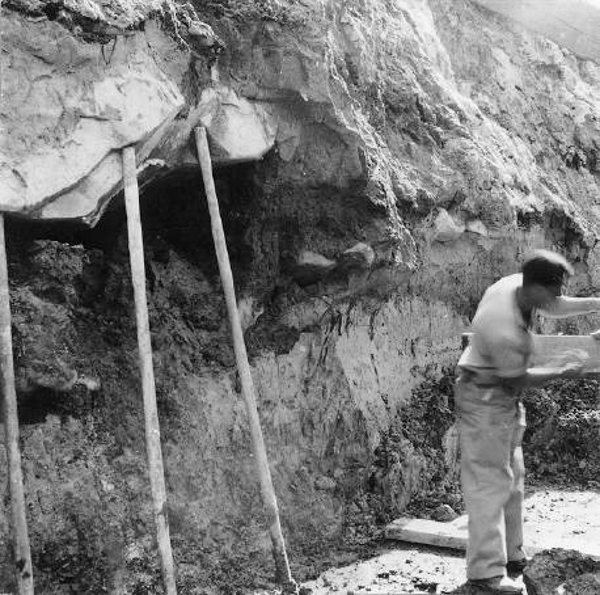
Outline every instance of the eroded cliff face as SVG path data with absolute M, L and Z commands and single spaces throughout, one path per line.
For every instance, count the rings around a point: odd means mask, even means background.
M 565 253 L 577 267 L 571 293 L 583 295 L 598 292 L 598 151 L 600 147 L 600 68 L 466 1 L 413 0 L 197 3 L 196 13 L 171 5 L 89 3 L 83 15 L 71 3 L 11 2 L 3 10 L 3 73 L 7 104 L 0 116 L 6 134 L 2 147 L 3 208 L 27 217 L 8 221 L 11 292 L 25 482 L 36 584 L 41 593 L 152 592 L 160 583 L 154 548 L 124 215 L 120 202 L 120 148 L 135 142 L 142 190 L 148 293 L 173 546 L 182 592 L 249 587 L 270 579 L 272 566 L 217 269 L 191 133 L 198 123 L 207 126 L 216 168 L 217 184 L 269 456 L 293 568 L 300 577 L 331 545 L 356 544 L 375 527 L 427 493 L 456 506 L 451 376 L 460 348 L 460 337 L 485 286 L 514 269 L 522 253 L 532 247 L 550 246 Z M 0 511 L 0 588 L 9 589 L 8 517 Z M 592 319 L 581 322 L 582 332 L 599 325 Z

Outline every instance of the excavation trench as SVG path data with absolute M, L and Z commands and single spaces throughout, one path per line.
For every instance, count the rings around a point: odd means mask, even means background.
M 65 223 L 8 218 L 7 229 L 16 379 L 21 427 L 23 464 L 36 586 L 43 593 L 89 593 L 120 588 L 142 593 L 158 587 L 160 575 L 153 542 L 154 531 L 146 473 L 144 431 L 124 209 L 119 196 L 96 227 L 91 230 Z M 274 570 L 243 407 L 199 171 L 190 169 L 172 174 L 142 189 L 141 205 L 150 321 L 172 540 L 181 584 L 218 584 L 227 590 L 272 580 Z M 321 279 L 301 286 L 294 282 L 294 255 L 299 246 L 312 243 L 333 257 L 349 244 L 344 231 L 336 223 L 336 214 L 358 219 L 360 207 L 354 197 L 331 191 L 335 215 L 319 199 L 319 189 L 309 189 L 302 208 L 297 204 L 298 193 L 270 191 L 267 167 L 249 163 L 215 171 L 215 178 L 250 355 L 256 372 L 257 389 L 276 487 L 282 503 L 284 528 L 294 555 L 311 558 L 316 550 L 339 542 L 348 524 L 344 508 L 368 480 L 371 456 L 367 423 L 361 411 L 338 414 L 339 402 L 350 397 L 344 387 L 323 410 L 316 396 L 330 390 L 328 377 L 305 355 L 307 342 L 320 341 L 319 319 L 332 329 L 339 323 L 340 312 L 323 307 Z M 9 522 L 5 515 L 0 517 L 2 531 L 1 588 L 10 589 Z M 277 318 L 290 306 L 313 309 L 315 300 L 320 304 L 308 322 L 295 324 Z M 338 377 L 341 371 L 332 352 L 327 366 Z M 277 371 L 290 379 L 287 390 L 275 382 Z M 309 364 L 313 371 L 304 390 L 303 368 Z M 331 281 L 334 292 L 344 275 Z
M 363 229 L 368 238 L 367 216 L 377 217 L 377 211 L 360 205 L 358 186 L 341 191 L 325 187 L 296 189 L 276 185 L 273 161 L 217 169 L 215 176 L 273 476 L 295 579 L 307 580 L 328 567 L 372 553 L 385 524 L 400 515 L 433 516 L 442 504 L 462 512 L 453 442 L 453 367 L 460 341 L 459 325 L 441 305 L 426 300 L 417 293 L 425 278 L 401 290 L 392 299 L 368 294 L 348 299 L 349 275 L 340 269 L 330 278 L 312 270 L 298 275 L 297 254 L 307 247 L 337 262 Z M 62 224 L 7 220 L 14 345 L 26 491 L 36 586 L 43 593 L 89 593 L 124 588 L 133 593 L 153 592 L 160 583 L 146 470 L 144 430 L 124 209 L 120 197 L 92 230 Z M 190 169 L 170 174 L 141 190 L 149 310 L 172 539 L 180 589 L 204 585 L 222 592 L 272 585 L 274 569 L 236 369 L 199 171 Z M 560 399 L 547 392 L 533 394 L 528 456 L 532 476 L 541 481 L 559 478 L 590 486 L 598 473 L 597 448 L 589 441 L 597 422 L 596 385 L 553 387 Z M 0 589 L 10 589 L 9 559 L 0 558 Z M 0 551 L 8 553 L 8 517 L 0 516 Z M 437 342 L 426 338 L 432 320 L 436 322 Z
M 21 423 L 22 453 L 36 586 L 43 593 L 89 593 L 120 588 L 140 593 L 157 588 L 160 580 L 146 471 L 144 431 L 124 210 L 119 196 L 96 227 L 90 230 L 64 223 L 34 222 L 10 218 L 7 224 L 16 378 Z M 267 163 L 228 167 L 214 173 L 254 373 L 263 425 L 290 555 L 300 581 L 331 563 L 329 552 L 360 550 L 381 524 L 437 471 L 421 473 L 433 452 L 416 456 L 408 438 L 402 442 L 409 450 L 394 457 L 386 449 L 368 407 L 351 390 L 335 343 L 341 338 L 348 343 L 351 330 L 373 332 L 359 324 L 352 304 L 343 300 L 333 307 L 336 292 L 349 280 L 344 270 L 330 278 L 303 274 L 297 283 L 294 255 L 302 247 L 311 247 L 335 259 L 353 241 L 342 223 L 365 221 L 356 186 L 346 192 L 313 187 L 301 192 L 274 187 Z M 199 172 L 191 169 L 170 174 L 141 191 L 149 311 L 172 540 L 181 585 L 214 584 L 226 591 L 271 582 L 274 570 L 239 386 Z M 11 589 L 8 554 L 0 560 L 3 589 Z M 0 516 L 3 552 L 9 552 L 8 516 Z M 376 413 L 385 426 L 385 408 Z M 393 457 L 392 472 L 384 468 Z M 329 204 L 320 199 L 325 190 Z

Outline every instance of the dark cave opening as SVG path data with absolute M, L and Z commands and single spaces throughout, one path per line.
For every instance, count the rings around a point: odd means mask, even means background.
M 201 173 L 198 168 L 180 169 L 144 188 L 141 210 L 145 238 L 150 242 L 165 242 L 202 269 L 208 277 L 214 277 L 218 272 L 209 213 Z M 253 203 L 258 190 L 254 178 L 255 165 L 250 163 L 223 168 L 215 172 L 215 184 L 229 255 L 233 268 L 241 274 L 249 270 L 252 262 L 252 247 L 245 236 L 252 214 Z
M 32 425 L 43 423 L 48 415 L 57 415 L 63 420 L 69 417 L 79 418 L 93 413 L 95 407 L 96 391 L 89 391 L 80 386 L 68 391 L 61 391 L 42 386 L 38 386 L 26 392 L 19 391 L 18 406 L 19 423 L 23 425 Z
M 18 379 L 28 387 L 18 389 L 19 416 L 23 425 L 40 424 L 49 415 L 82 417 L 93 408 L 94 393 L 78 385 L 62 392 L 37 384 L 34 367 L 50 357 L 48 373 L 53 379 L 59 367 L 54 366 L 54 355 L 64 349 L 68 360 L 74 362 L 78 357 L 73 352 L 74 333 L 89 323 L 99 325 L 103 341 L 118 352 L 125 337 L 134 337 L 127 325 L 133 324 L 125 207 L 122 194 L 117 196 L 97 225 L 93 229 L 73 222 L 38 221 L 12 216 L 6 217 L 6 230 L 16 371 Z M 194 335 L 194 348 L 189 361 L 229 365 L 233 362 L 228 335 L 222 336 L 224 307 L 207 203 L 201 173 L 198 168 L 186 168 L 171 173 L 139 189 L 145 252 L 148 301 L 157 318 L 152 321 L 155 337 L 162 336 L 159 325 L 164 323 L 163 309 L 175 317 Z M 256 165 L 249 163 L 219 169 L 214 172 L 216 189 L 236 286 L 242 286 L 251 270 L 253 251 L 246 235 L 259 189 L 255 175 Z M 60 312 L 69 312 L 72 325 L 61 329 L 55 339 L 40 337 L 41 327 L 54 325 Z M 191 285 L 198 277 L 181 277 L 173 253 L 199 271 L 209 284 Z M 166 268 L 170 285 L 155 293 L 153 263 L 160 263 L 163 276 Z M 43 306 L 29 306 L 29 296 Z
M 152 246 L 152 255 L 160 259 L 160 246 L 166 244 L 177 251 L 203 270 L 208 277 L 213 278 L 218 274 L 210 220 L 201 172 L 199 168 L 190 167 L 176 170 L 140 188 L 140 206 L 145 248 Z M 113 201 L 98 223 L 92 228 L 75 221 L 48 221 L 32 220 L 17 216 L 6 216 L 6 234 L 9 256 L 13 253 L 25 253 L 35 240 L 51 240 L 72 245 L 81 245 L 88 250 L 99 249 L 109 258 L 115 249 L 122 248 L 121 237 L 126 241 L 126 215 L 122 191 Z M 214 171 L 215 184 L 232 267 L 242 277 L 250 269 L 253 255 L 250 243 L 246 241 L 245 234 L 252 215 L 251 211 L 258 189 L 255 173 L 257 168 L 253 162 L 219 168 Z

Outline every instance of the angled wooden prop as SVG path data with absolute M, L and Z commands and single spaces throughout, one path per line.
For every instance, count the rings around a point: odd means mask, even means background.
M 10 496 L 13 552 L 18 595 L 33 595 L 34 589 L 29 539 L 27 524 L 19 442 L 19 429 L 16 392 L 15 388 L 11 325 L 11 316 L 9 299 L 8 278 L 4 225 L 4 215 L 0 212 L 0 370 L 3 405 L 5 440 L 8 464 L 8 475 Z
M 127 220 L 129 248 L 136 313 L 137 333 L 144 406 L 146 445 L 154 514 L 156 524 L 157 540 L 162 569 L 164 587 L 166 595 L 176 595 L 176 588 L 173 559 L 170 540 L 167 513 L 167 504 L 156 397 L 155 383 L 152 359 L 152 352 L 146 296 L 145 271 L 141 222 L 139 204 L 139 196 L 134 147 L 126 147 L 123 151 L 124 189 Z
M 213 178 L 212 165 L 205 129 L 198 126 L 195 130 L 196 146 L 201 167 L 210 216 L 213 237 L 233 338 L 235 356 L 250 425 L 253 452 L 258 469 L 262 499 L 267 515 L 278 582 L 284 586 L 284 592 L 297 592 L 297 586 L 291 574 L 280 522 L 278 506 L 270 472 L 256 401 L 253 383 L 244 340 L 236 299 L 233 277 Z

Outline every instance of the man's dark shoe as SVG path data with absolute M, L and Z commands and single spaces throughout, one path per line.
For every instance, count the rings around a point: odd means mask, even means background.
M 516 576 L 522 574 L 524 570 L 527 566 L 529 562 L 529 558 L 522 558 L 524 559 L 514 560 L 508 561 L 506 566 L 507 572 L 510 576 Z
M 468 584 L 476 588 L 479 592 L 488 593 L 496 595 L 517 595 L 523 593 L 524 586 L 522 581 L 513 579 L 506 576 L 497 576 L 486 579 L 470 580 L 469 579 Z

